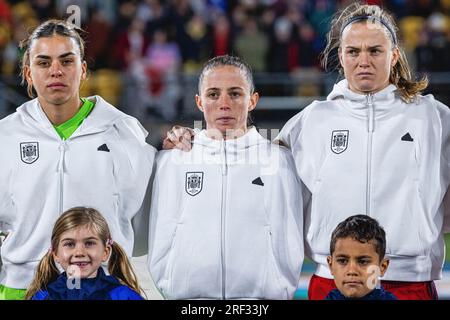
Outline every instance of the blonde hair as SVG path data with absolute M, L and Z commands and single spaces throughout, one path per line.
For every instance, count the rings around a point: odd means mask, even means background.
M 21 60 L 21 69 L 20 74 L 22 78 L 22 85 L 26 83 L 25 74 L 25 68 L 30 66 L 30 49 L 34 41 L 40 38 L 47 37 L 51 37 L 57 35 L 74 39 L 79 48 L 81 61 L 84 61 L 85 43 L 80 34 L 83 30 L 63 20 L 51 19 L 44 22 L 34 29 L 32 33 L 25 39 L 20 42 L 19 47 L 23 52 L 23 56 Z M 30 98 L 34 98 L 33 87 L 29 82 L 27 85 L 27 93 Z
M 398 29 L 392 15 L 385 10 L 376 5 L 369 5 L 358 3 L 353 3 L 341 11 L 336 13 L 331 23 L 331 28 L 327 35 L 327 45 L 321 55 L 322 65 L 327 70 L 338 70 L 342 74 L 342 67 L 339 63 L 338 56 L 338 51 L 341 44 L 341 38 L 343 29 L 353 21 L 356 23 L 362 21 L 357 17 L 367 17 L 365 21 L 377 21 L 384 26 L 391 41 L 393 47 L 397 47 L 399 54 L 399 58 L 397 62 L 391 69 L 389 80 L 390 83 L 396 86 L 402 98 L 405 102 L 410 102 L 428 86 L 428 80 L 426 75 L 419 80 L 414 80 L 412 73 L 403 48 L 398 45 Z
M 103 216 L 96 210 L 92 208 L 80 207 L 76 207 L 66 211 L 56 221 L 52 232 L 51 241 L 51 248 L 40 261 L 37 268 L 35 276 L 26 293 L 25 299 L 31 299 L 39 290 L 46 290 L 48 284 L 56 280 L 60 273 L 53 258 L 53 253 L 58 247 L 62 234 L 72 229 L 86 226 L 96 233 L 104 245 L 111 245 L 111 254 L 108 261 L 108 270 L 110 274 L 118 279 L 120 283 L 129 287 L 136 292 L 145 296 L 145 294 L 140 287 L 135 273 L 123 248 L 116 242 L 111 243 L 111 234 L 107 223 Z

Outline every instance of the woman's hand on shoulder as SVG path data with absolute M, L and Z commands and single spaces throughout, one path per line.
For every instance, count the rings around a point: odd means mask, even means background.
M 163 149 L 168 150 L 175 148 L 184 151 L 190 151 L 192 147 L 191 143 L 194 137 L 195 133 L 193 129 L 186 127 L 175 125 L 172 129 L 167 132 L 167 136 L 163 142 Z

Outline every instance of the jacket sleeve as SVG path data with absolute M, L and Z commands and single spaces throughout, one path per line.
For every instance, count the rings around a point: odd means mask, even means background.
M 290 119 L 287 122 L 283 127 L 278 135 L 274 140 L 274 143 L 279 144 L 288 148 L 292 150 L 292 149 L 299 139 L 303 128 L 303 125 L 311 111 L 315 103 L 309 105 Z
M 0 218 L 0 248 L 2 245 L 2 243 L 10 229 L 10 222 L 11 216 L 7 217 L 12 214 L 11 205 L 12 201 L 11 199 L 9 187 L 11 182 L 12 176 L 10 168 L 11 167 L 7 161 L 9 161 L 11 157 L 6 157 L 4 153 L 1 153 L 0 156 Z M 1 253 L 0 249 L 0 271 L 2 266 Z
M 179 216 L 181 213 L 183 204 L 182 195 L 177 187 L 177 166 L 170 161 L 173 154 L 178 152 L 176 149 L 169 151 L 163 151 L 158 154 L 156 162 L 156 171 L 152 189 L 152 195 L 150 215 L 148 264 L 150 273 L 157 289 L 164 295 L 163 289 L 165 288 L 165 273 L 169 260 L 172 245 L 175 235 Z
M 300 134 L 301 130 L 301 124 L 304 113 L 304 111 L 298 113 L 287 122 L 283 127 L 278 135 L 274 140 L 274 143 L 284 146 L 291 149 Z
M 5 216 L 7 199 L 7 194 L 6 183 L 0 183 L 0 248 L 2 245 L 2 243 L 6 235 L 6 228 L 4 220 L 5 220 Z M 1 181 L 5 181 L 3 173 L 1 167 L 0 170 L 0 177 L 2 177 Z M 2 264 L 1 255 L 0 256 L 0 271 Z M 0 254 L 1 254 L 1 250 L 0 249 Z
M 280 147 L 279 152 L 278 169 L 271 179 L 273 182 L 266 192 L 269 192 L 266 198 L 268 198 L 267 207 L 269 210 L 270 223 L 273 227 L 273 243 L 275 254 L 279 255 L 278 260 L 286 263 L 280 266 L 281 270 L 290 281 L 290 283 L 297 289 L 304 257 L 303 216 L 303 211 L 302 188 L 300 180 L 296 174 L 295 165 L 291 153 L 285 147 Z M 278 161 L 272 161 L 273 164 Z
M 115 125 L 118 135 L 118 143 L 122 151 L 117 157 L 116 161 L 117 169 L 115 173 L 117 186 L 119 194 L 120 213 L 126 216 L 126 220 L 132 220 L 134 235 L 134 249 L 133 255 L 141 255 L 146 253 L 147 249 L 148 216 L 148 211 L 145 211 L 146 201 L 148 207 L 148 200 L 150 196 L 150 179 L 153 168 L 154 160 L 156 153 L 156 149 L 144 141 L 148 133 L 135 118 L 128 117 Z
M 124 285 L 123 285 L 116 288 L 109 292 L 109 294 L 111 298 L 111 300 L 143 300 L 145 299 L 136 292 L 130 288 Z
M 314 125 L 313 120 L 309 120 L 316 105 L 316 103 L 312 103 L 307 107 L 292 118 L 287 122 L 274 142 L 281 141 L 281 145 L 290 149 L 294 159 L 297 174 L 301 179 L 305 186 L 311 190 L 314 182 L 314 178 L 323 157 L 325 157 L 325 153 L 318 148 L 317 145 L 311 147 L 311 145 L 317 144 L 313 136 L 310 135 L 311 129 Z M 310 150 L 313 150 L 319 154 L 311 154 Z M 304 151 L 308 149 L 308 153 Z
M 449 187 L 444 197 L 443 203 L 444 205 L 444 223 L 443 227 L 444 233 L 450 233 L 450 187 Z
M 447 186 L 447 190 L 443 200 L 444 210 L 444 224 L 443 228 L 445 233 L 450 233 L 450 175 L 450 111 L 448 107 L 437 101 L 443 111 L 442 136 L 442 144 L 441 171 L 443 174 L 442 178 L 444 186 Z
M 33 300 L 47 300 L 48 298 L 48 292 L 46 291 L 40 290 L 30 299 Z

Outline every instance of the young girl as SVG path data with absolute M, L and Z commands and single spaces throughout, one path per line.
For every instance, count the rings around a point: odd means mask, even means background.
M 53 229 L 51 239 L 51 247 L 48 252 L 39 263 L 35 277 L 26 293 L 26 299 L 39 300 L 144 300 L 140 295 L 142 291 L 139 286 L 135 274 L 125 253 L 121 246 L 112 240 L 108 224 L 102 215 L 96 209 L 81 207 L 75 207 L 65 212 L 56 222 Z M 108 260 L 108 268 L 110 275 L 106 275 L 101 265 Z M 57 264 L 65 271 L 60 274 Z

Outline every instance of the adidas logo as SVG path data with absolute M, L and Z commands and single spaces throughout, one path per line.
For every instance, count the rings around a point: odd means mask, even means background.
M 107 146 L 106 144 L 101 144 L 103 145 L 99 146 L 97 150 L 100 151 L 110 152 L 110 150 Z
M 407 133 L 403 136 L 402 136 L 401 140 L 404 141 L 410 141 L 410 142 L 414 141 L 410 134 L 408 133 Z
M 263 186 L 264 186 L 264 184 L 260 177 L 257 178 L 252 181 L 252 184 Z

